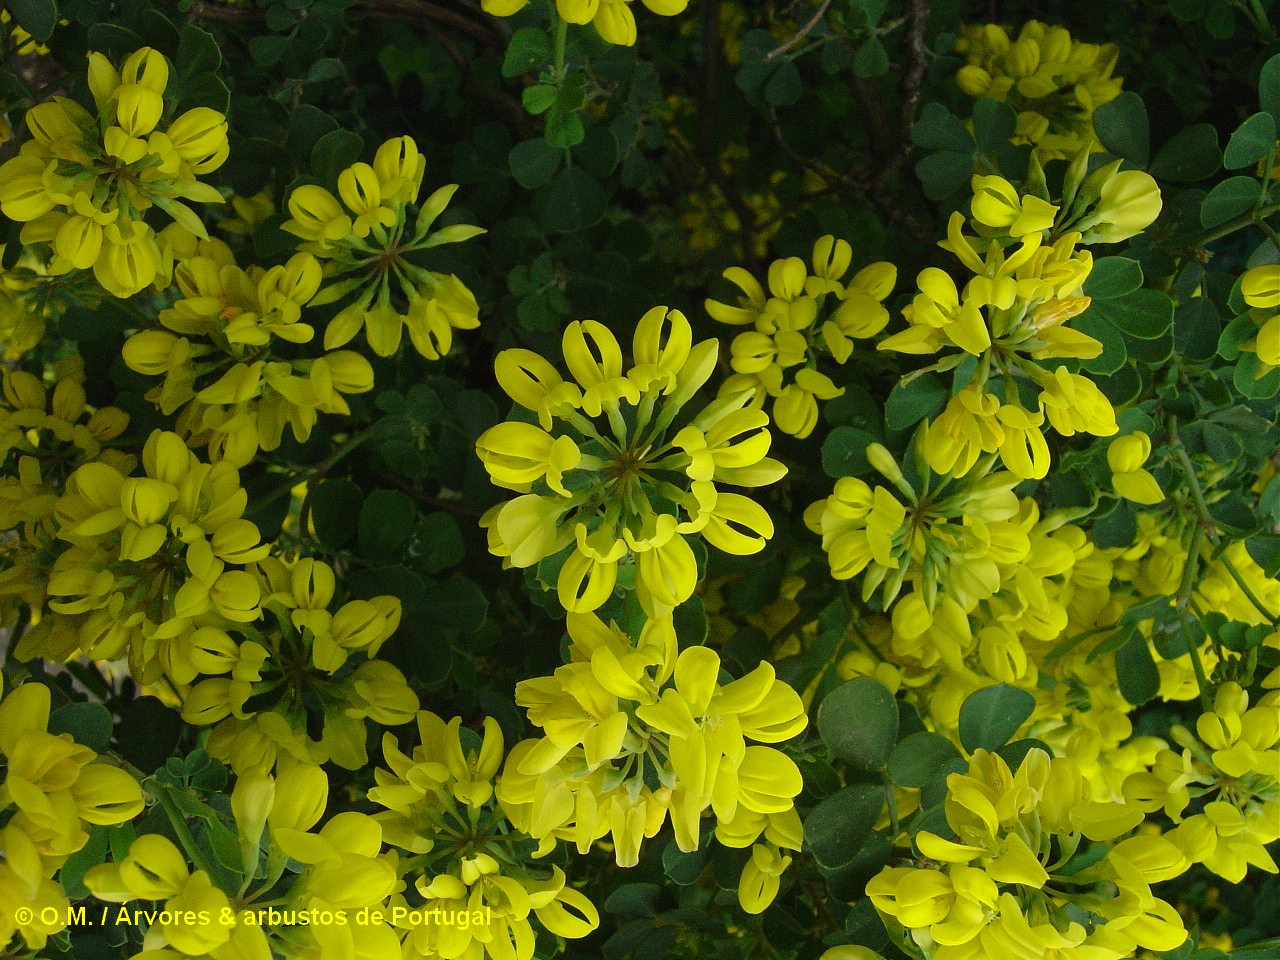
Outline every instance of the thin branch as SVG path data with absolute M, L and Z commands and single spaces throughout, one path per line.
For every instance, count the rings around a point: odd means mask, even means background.
M 927 51 L 924 40 L 926 28 L 931 15 L 931 10 L 928 0 L 906 0 L 906 14 L 907 22 L 906 42 L 908 59 L 902 73 L 900 117 L 897 145 L 876 179 L 876 187 L 882 189 L 896 177 L 912 153 L 911 131 L 916 122 L 927 63 Z
M 831 0 L 823 0 L 818 9 L 810 20 L 794 35 L 782 44 L 768 53 L 764 58 L 765 62 L 770 62 L 793 48 L 813 30 L 822 19 L 831 4 Z

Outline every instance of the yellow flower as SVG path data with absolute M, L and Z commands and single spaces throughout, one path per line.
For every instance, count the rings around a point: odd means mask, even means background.
M 1018 112 L 1016 143 L 1031 143 L 1043 160 L 1075 156 L 1081 149 L 1098 151 L 1092 120 L 1094 109 L 1120 95 L 1122 79 L 1113 76 L 1119 49 L 1113 44 L 1101 46 L 1076 41 L 1064 28 L 1033 20 L 1025 23 L 1015 39 L 997 24 L 963 25 L 954 49 L 968 61 L 955 76 L 961 91 L 974 98 L 989 97 L 1009 104 Z
M 1143 466 L 1150 457 L 1151 445 L 1149 436 L 1140 430 L 1112 440 L 1107 450 L 1107 460 L 1113 476 L 1113 485 L 1118 495 L 1136 503 L 1148 505 L 1162 502 L 1166 497 L 1155 479 Z
M 675 628 L 670 619 L 649 620 L 637 640 L 592 614 L 569 614 L 570 661 L 552 675 L 519 683 L 515 698 L 545 735 L 513 750 L 498 787 L 498 797 L 513 821 L 542 841 L 557 837 L 572 840 L 584 854 L 601 835 L 612 834 L 615 858 L 622 867 L 637 863 L 643 838 L 653 836 L 670 815 L 680 848 L 687 851 L 699 847 L 699 820 L 710 810 L 725 841 L 744 848 L 765 834 L 757 872 L 744 874 L 741 895 L 761 910 L 777 891 L 777 879 L 789 861 L 778 849 L 800 849 L 799 824 L 792 804 L 802 785 L 798 769 L 790 758 L 776 749 L 746 743 L 777 743 L 799 734 L 807 722 L 799 696 L 764 663 L 743 678 L 721 685 L 719 655 L 705 647 L 692 647 L 676 655 Z
M 587 897 L 569 885 L 559 867 L 543 868 L 528 864 L 527 837 L 513 826 L 493 797 L 492 781 L 503 758 L 503 738 L 495 721 L 486 719 L 483 740 L 463 728 L 458 717 L 447 723 L 433 713 L 418 713 L 420 744 L 410 757 L 401 752 L 391 734 L 383 737 L 383 753 L 389 769 L 375 768 L 376 786 L 369 791 L 369 800 L 387 809 L 376 816 L 387 842 L 414 854 L 431 853 L 430 858 L 414 857 L 408 872 L 426 909 L 468 913 L 467 924 L 414 923 L 402 896 L 392 897 L 392 908 L 401 907 L 407 918 L 395 921 L 407 931 L 404 944 L 407 956 L 460 956 L 491 957 L 495 960 L 530 960 L 534 950 L 534 919 L 549 932 L 573 940 L 587 935 L 599 925 L 599 913 Z
M 208 108 L 195 108 L 178 117 L 164 131 L 157 129 L 164 113 L 169 71 L 163 56 L 149 47 L 131 53 L 118 74 L 105 57 L 95 53 L 89 57 L 89 82 L 99 115 L 95 118 L 70 99 L 58 98 L 31 108 L 26 118 L 34 140 L 0 169 L 0 206 L 8 217 L 30 224 L 24 233 L 49 231 L 55 254 L 48 268 L 53 275 L 92 268 L 100 285 L 116 297 L 127 298 L 151 284 L 159 274 L 161 257 L 153 228 L 144 222 L 145 213 L 155 205 L 193 235 L 208 236 L 200 219 L 182 200 L 220 204 L 222 195 L 196 178 L 220 167 L 227 157 L 227 122 L 223 115 Z
M 763 407 L 768 396 L 774 398 L 773 415 L 778 429 L 802 439 L 816 427 L 820 401 L 840 396 L 845 390 L 816 368 L 820 351 L 829 352 L 840 365 L 849 361 L 856 339 L 869 339 L 885 327 L 889 316 L 882 304 L 896 282 L 896 267 L 884 261 L 862 268 L 847 285 L 842 280 L 852 261 L 852 249 L 848 242 L 829 235 L 815 241 L 812 257 L 813 272 L 807 274 L 804 261 L 795 256 L 771 263 L 767 278 L 770 297 L 750 273 L 735 266 L 723 274 L 743 292 L 737 307 L 709 299 L 705 303 L 706 312 L 719 321 L 736 325 L 752 324 L 753 328 L 736 336 L 731 346 L 731 368 L 736 372 L 721 385 L 721 397 L 748 390 L 753 406 Z M 840 301 L 823 323 L 816 322 L 829 294 Z M 791 383 L 785 383 L 789 368 L 797 368 Z
M 1018 498 L 1011 492 L 1021 479 L 1010 473 L 986 474 L 980 470 L 962 478 L 926 474 L 922 487 L 930 492 L 926 498 L 905 477 L 887 450 L 875 443 L 866 452 L 874 467 L 897 487 L 903 500 L 882 485 L 874 488 L 854 477 L 838 479 L 832 496 L 811 505 L 805 513 L 805 525 L 820 536 L 835 578 L 844 580 L 863 573 L 862 596 L 867 600 L 880 588 L 886 609 L 908 580 L 930 609 L 939 595 L 951 597 L 966 611 L 1001 589 L 1003 565 L 1017 564 L 1026 557 L 1030 546 L 1027 536 L 1013 521 L 1019 511 Z
M 707 540 L 724 549 L 754 554 L 773 531 L 767 513 L 747 497 L 719 493 L 717 481 L 752 487 L 774 482 L 785 470 L 766 456 L 770 444 L 764 414 L 744 410 L 746 395 L 716 401 L 694 416 L 682 409 L 713 371 L 717 346 L 714 340 L 693 344 L 690 324 L 680 312 L 658 307 L 647 312 L 636 327 L 632 340 L 633 366 L 626 368 L 620 344 L 606 327 L 593 321 L 571 323 L 563 335 L 563 351 L 572 381 L 566 381 L 548 361 L 526 350 L 503 351 L 494 363 L 500 385 L 515 402 L 538 415 L 540 425 L 504 422 L 482 434 L 476 450 L 495 483 L 524 494 L 492 509 L 482 518 L 492 552 L 519 568 L 565 552 L 557 579 L 557 594 L 566 611 L 585 612 L 599 608 L 613 592 L 620 564 L 634 561 L 639 599 L 651 613 L 685 602 L 696 586 L 697 566 L 686 536 L 706 530 Z

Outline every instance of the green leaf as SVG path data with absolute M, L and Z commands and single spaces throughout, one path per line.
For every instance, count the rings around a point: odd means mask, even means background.
M 985 154 L 995 153 L 1009 141 L 1016 129 L 1017 118 L 1013 109 L 1006 103 L 983 97 L 974 104 L 973 113 L 974 136 L 979 151 Z
M 120 755 L 145 774 L 150 774 L 163 765 L 176 745 L 184 727 L 178 713 L 154 697 L 146 696 L 132 701 L 121 710 L 121 720 L 116 731 L 116 741 Z
M 548 110 L 556 101 L 558 94 L 556 86 L 544 84 L 539 84 L 525 88 L 522 94 L 522 102 L 526 111 L 533 115 L 538 115 Z
M 52 734 L 70 733 L 77 743 L 84 745 L 98 753 L 106 751 L 113 732 L 113 724 L 110 712 L 100 703 L 87 702 L 67 704 L 53 711 L 49 717 L 48 731 Z
M 932 732 L 922 731 L 905 738 L 893 748 L 887 763 L 887 770 L 890 780 L 898 786 L 920 788 L 930 781 L 943 767 L 960 756 L 953 744 L 947 739 Z
M 1201 222 L 1204 227 L 1211 228 L 1221 225 L 1251 209 L 1261 196 L 1262 186 L 1255 178 L 1248 176 L 1234 176 L 1217 184 L 1210 192 L 1203 202 L 1201 208 Z
M 1093 299 L 1112 299 L 1125 296 L 1140 288 L 1143 282 L 1143 274 L 1140 264 L 1135 260 L 1118 256 L 1097 259 L 1084 285 L 1084 294 Z
M 49 39 L 59 20 L 59 12 L 56 0 L 5 0 L 5 8 L 19 25 L 30 34 L 37 43 L 44 43 Z
M 481 589 L 471 580 L 461 577 L 428 586 L 425 599 L 429 621 L 451 632 L 472 632 L 479 629 L 484 623 L 488 612 L 488 601 Z
M 883 834 L 873 832 L 865 840 L 856 857 L 848 863 L 834 869 L 819 867 L 818 872 L 826 882 L 829 893 L 834 900 L 848 902 L 857 899 L 863 892 L 867 883 L 887 864 L 894 851 L 893 841 Z
M 918 376 L 906 383 L 899 381 L 892 389 L 885 405 L 885 422 L 889 430 L 896 431 L 908 429 L 924 418 L 933 416 L 942 409 L 947 400 L 949 392 L 945 381 L 937 375 L 931 373 Z
M 1099 358 L 1086 362 L 1082 365 L 1091 372 L 1110 374 L 1119 369 L 1119 364 L 1111 365 L 1108 355 L 1114 351 L 1118 352 L 1122 361 L 1125 355 L 1134 355 L 1142 359 L 1157 358 L 1163 349 L 1163 343 L 1143 349 L 1146 341 L 1160 341 L 1169 336 L 1173 318 L 1173 302 L 1165 292 L 1143 288 L 1116 298 L 1095 300 L 1077 320 L 1075 326 L 1081 331 L 1100 340 L 1104 345 L 1104 354 Z M 1120 350 L 1116 351 L 1116 339 L 1121 339 Z
M 59 870 L 58 880 L 68 898 L 75 900 L 89 897 L 89 892 L 81 880 L 87 870 L 106 861 L 108 853 L 108 829 L 104 826 L 91 826 L 89 830 L 88 840 L 82 848 L 69 856 Z
M 885 789 L 878 784 L 855 784 L 844 788 L 822 800 L 809 814 L 804 823 L 805 838 L 819 865 L 832 870 L 853 862 L 872 833 L 874 824 L 885 804 Z
M 248 45 L 250 54 L 254 61 L 264 67 L 274 66 L 281 59 L 288 48 L 289 38 L 275 34 L 267 34 L 249 38 Z
M 1116 651 L 1115 660 L 1119 690 L 1126 701 L 1136 706 L 1143 705 L 1158 694 L 1160 683 L 1159 673 L 1146 640 L 1141 634 L 1135 631 L 1120 649 Z
M 202 72 L 183 79 L 178 86 L 178 108 L 179 113 L 198 107 L 207 107 L 224 114 L 228 111 L 230 104 L 230 90 L 221 77 L 212 72 Z
M 855 76 L 861 78 L 871 78 L 881 76 L 889 70 L 889 58 L 884 46 L 878 37 L 872 35 L 862 43 L 854 55 L 852 67 Z
M 514 77 L 530 72 L 548 61 L 552 54 L 552 44 L 546 30 L 530 27 L 523 27 L 516 31 L 508 42 L 502 66 L 503 77 Z
M 791 106 L 799 102 L 803 93 L 803 85 L 798 68 L 792 61 L 785 61 L 775 71 L 764 86 L 764 96 L 766 103 L 775 106 Z
M 821 454 L 823 470 L 830 477 L 836 479 L 848 476 L 857 476 L 867 473 L 871 468 L 866 456 L 866 447 L 878 439 L 866 431 L 850 426 L 839 426 L 832 430 L 823 444 Z
M 317 141 L 311 153 L 310 164 L 312 171 L 324 184 L 336 184 L 339 174 L 346 168 L 358 161 L 364 148 L 364 140 L 357 134 L 347 129 L 338 129 L 326 134 Z
M 1277 137 L 1277 121 L 1269 112 L 1259 112 L 1245 120 L 1232 135 L 1224 152 L 1224 166 L 1228 169 L 1239 169 L 1256 163 L 1268 155 L 1275 149 Z
M 530 139 L 517 144 L 508 153 L 508 166 L 514 178 L 521 187 L 531 190 L 546 185 L 559 167 L 564 152 L 553 147 L 543 139 Z
M 971 153 L 974 148 L 973 138 L 963 121 L 954 115 L 943 105 L 937 102 L 928 102 L 911 131 L 911 139 L 916 145 L 926 149 L 950 151 L 963 154 Z
M 380 489 L 371 492 L 360 509 L 357 530 L 359 553 L 370 561 L 391 560 L 396 558 L 411 536 L 416 515 L 416 509 L 411 499 L 401 491 Z
M 1005 683 L 977 690 L 965 699 L 960 709 L 959 728 L 961 742 L 967 752 L 971 752 L 979 748 L 994 750 L 1005 744 L 1029 718 L 1035 706 L 1035 697 L 1029 692 Z
M 898 734 L 898 711 L 896 699 L 881 683 L 869 677 L 859 677 L 848 681 L 828 694 L 822 701 L 817 716 L 818 730 L 832 757 L 858 769 L 879 770 L 885 766 Z
M 189 76 L 200 73 L 217 71 L 222 63 L 221 50 L 213 34 L 192 24 L 185 24 L 181 30 L 176 67 L 180 76 Z
M 663 890 L 659 885 L 651 883 L 628 883 L 620 886 L 607 897 L 604 903 L 604 910 L 609 913 L 631 916 L 655 916 L 663 897 Z
M 1158 153 L 1150 168 L 1150 173 L 1158 179 L 1179 182 L 1195 182 L 1209 177 L 1219 169 L 1221 156 L 1216 129 L 1211 124 L 1201 123 L 1190 126 L 1174 135 Z
M 296 107 L 290 116 L 287 143 L 290 153 L 297 156 L 309 156 L 320 138 L 338 128 L 338 122 L 329 114 L 310 104 L 303 103 Z
M 1271 115 L 1276 124 L 1280 127 L 1280 52 L 1270 58 L 1261 68 L 1258 87 L 1260 107 Z
M 416 531 L 416 566 L 425 573 L 432 574 L 457 564 L 465 557 L 465 546 L 458 523 L 449 513 L 437 512 L 424 516 Z
M 321 482 L 309 490 L 308 498 L 311 520 L 318 540 L 326 549 L 335 551 L 347 545 L 354 536 L 356 531 L 351 519 L 360 515 L 363 502 L 363 493 L 357 485 L 346 479 L 329 479 Z
M 947 151 L 941 151 L 922 158 L 915 166 L 915 171 L 924 188 L 925 195 L 931 200 L 944 200 L 952 196 L 969 183 L 973 173 L 973 160 L 971 155 Z
M 710 850 L 705 845 L 696 850 L 689 852 L 681 851 L 673 838 L 663 851 L 662 862 L 665 875 L 678 885 L 687 886 L 697 882 L 710 859 Z
M 572 233 L 593 225 L 603 214 L 607 201 L 606 195 L 599 182 L 582 168 L 576 166 L 563 169 L 544 191 L 542 220 L 551 229 L 561 233 Z
M 1094 126 L 1100 141 L 1108 151 L 1141 167 L 1146 167 L 1149 159 L 1149 124 L 1147 110 L 1141 98 L 1133 91 L 1126 91 L 1111 101 L 1098 107 L 1094 114 Z

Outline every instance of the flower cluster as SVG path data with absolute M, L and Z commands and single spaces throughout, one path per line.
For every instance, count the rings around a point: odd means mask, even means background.
M 437 360 L 451 349 L 453 330 L 478 327 L 478 307 L 473 294 L 458 277 L 432 271 L 415 263 L 423 252 L 444 244 L 465 241 L 486 231 L 475 226 L 457 224 L 431 230 L 458 188 L 457 183 L 438 188 L 422 204 L 411 222 L 409 206 L 416 204 L 427 162 L 411 137 L 403 136 L 385 142 L 376 153 L 373 165 L 361 161 L 340 172 L 337 185 L 341 203 L 325 188 L 311 184 L 297 187 L 286 202 L 291 217 L 281 228 L 304 240 L 301 249 L 324 262 L 326 284 L 311 300 L 312 307 L 349 300 L 325 328 L 324 346 L 327 351 L 349 343 L 363 327 L 368 344 L 378 356 L 390 356 L 398 350 L 406 330 L 415 349 L 426 359 Z
M 723 274 L 743 292 L 735 306 L 708 299 L 704 307 L 716 321 L 753 328 L 736 336 L 731 347 L 731 366 L 734 372 L 721 386 L 721 396 L 751 390 L 753 407 L 761 408 L 772 397 L 772 418 L 781 431 L 800 438 L 807 437 L 817 424 L 819 400 L 829 400 L 845 392 L 817 368 L 820 355 L 829 354 L 840 365 L 852 357 L 854 339 L 870 339 L 885 328 L 890 316 L 882 303 L 896 284 L 896 268 L 888 262 L 877 262 L 859 270 L 846 284 L 844 279 L 853 261 L 850 243 L 827 235 L 814 244 L 811 273 L 798 256 L 772 262 L 768 272 L 768 293 L 748 271 L 734 266 Z M 826 314 L 828 296 L 834 297 L 835 306 Z
M 140 373 L 166 378 L 147 395 L 167 416 L 178 412 L 177 427 L 193 446 L 208 446 L 211 459 L 243 468 L 259 450 L 277 450 L 287 424 L 298 443 L 308 440 L 319 413 L 349 414 L 345 395 L 368 392 L 373 386 L 373 371 L 367 359 L 352 350 L 335 350 L 310 359 L 282 355 L 279 344 L 310 344 L 315 330 L 302 320 L 302 309 L 314 298 L 323 280 L 320 262 L 309 253 L 297 253 L 285 265 L 244 270 L 237 266 L 229 246 L 215 239 L 196 243 L 190 255 L 180 259 L 174 275 L 182 297 L 158 314 L 162 329 L 144 330 L 127 339 L 122 352 L 126 365 Z
M 1162 208 L 1158 190 L 1150 176 L 1140 171 L 1118 171 L 1119 160 L 1083 178 L 1087 153 L 1081 152 L 1068 172 L 1063 202 L 1055 205 L 1034 194 L 1024 194 L 1000 176 L 974 176 L 970 224 L 978 236 L 965 235 L 966 218 L 959 212 L 952 214 L 943 248 L 956 255 L 970 275 L 962 287 L 941 269 L 928 267 L 917 276 L 918 293 L 903 313 L 908 327 L 880 342 L 877 349 L 922 355 L 953 351 L 927 370 L 952 370 L 968 356 L 978 360 L 975 372 L 928 428 L 924 452 L 931 467 L 939 473 L 967 474 L 984 454 L 998 452 L 1006 468 L 1024 478 L 1044 478 L 1051 462 L 1044 435 L 1046 425 L 1065 437 L 1083 433 L 1106 437 L 1117 432 L 1113 406 L 1091 380 L 1056 360 L 1097 358 L 1104 348 L 1099 341 L 1067 324 L 1091 305 L 1080 289 L 1092 270 L 1093 256 L 1081 244 L 1125 240 L 1151 223 Z M 1023 399 L 1023 387 L 1038 394 L 1034 410 Z
M 398 937 L 386 921 L 354 922 L 364 908 L 382 908 L 398 883 L 398 856 L 382 852 L 382 830 L 375 818 L 353 811 L 337 813 L 315 830 L 325 811 L 329 792 L 327 777 L 318 767 L 297 765 L 273 777 L 262 774 L 239 778 L 230 798 L 242 864 L 243 886 L 224 890 L 206 868 L 192 871 L 183 853 L 165 836 L 148 832 L 137 837 L 117 862 L 98 865 L 88 871 L 83 880 L 95 898 L 112 904 L 149 900 L 162 905 L 147 935 L 145 956 L 162 949 L 168 956 L 212 957 L 218 960 L 279 955 L 305 959 L 326 956 L 385 956 L 398 952 Z M 296 922 L 294 916 L 332 917 L 340 913 L 350 922 Z M 272 890 L 271 911 L 258 911 L 254 899 Z M 258 891 L 249 890 L 260 873 L 265 875 Z
M 1212 710 L 1199 715 L 1193 731 L 1176 725 L 1169 734 L 1183 751 L 1161 750 L 1150 770 L 1133 774 L 1124 782 L 1124 795 L 1146 813 L 1162 810 L 1177 825 L 1165 835 L 1192 862 L 1199 863 L 1230 882 L 1239 884 L 1251 865 L 1275 874 L 1278 865 L 1264 847 L 1280 838 L 1280 692 L 1272 691 L 1250 707 L 1248 694 L 1236 682 L 1227 682 L 1217 689 Z M 1196 812 L 1188 812 L 1196 800 Z
M 66 927 L 71 908 L 60 884 L 52 877 L 71 855 L 82 849 L 89 839 L 88 826 L 118 824 L 130 820 L 144 808 L 140 785 L 123 770 L 98 762 L 96 752 L 74 741 L 70 735 L 49 733 L 50 689 L 32 681 L 7 692 L 0 703 L 0 851 L 0 944 L 8 944 L 16 931 L 31 951 L 43 950 L 48 938 Z
M 0 478 L 0 530 L 14 531 L 16 535 L 0 574 L 0 596 L 4 596 L 4 622 L 12 623 L 18 612 L 8 607 L 20 600 L 38 608 L 44 602 L 47 559 L 59 553 L 55 507 L 68 475 L 87 462 L 101 462 L 125 473 L 133 471 L 134 456 L 106 445 L 121 435 L 128 425 L 128 416 L 118 408 L 106 407 L 90 412 L 83 385 L 83 363 L 77 355 L 69 355 L 57 365 L 52 396 L 36 375 L 20 370 L 3 371 L 3 395 L 0 401 L 0 461 L 11 466 L 7 476 Z
M 1174 906 L 1154 895 L 1149 884 L 1181 875 L 1189 863 L 1169 840 L 1153 836 L 1122 837 L 1143 821 L 1142 811 L 1127 804 L 1090 800 L 1090 788 L 1074 763 L 1032 748 L 1014 772 L 999 755 L 977 750 L 966 772 L 949 774 L 945 813 L 954 840 L 924 829 L 914 837 L 921 858 L 915 866 L 886 868 L 866 886 L 875 908 L 897 921 L 926 960 L 964 960 L 1002 956 L 1047 956 L 1076 960 L 1123 960 L 1140 947 L 1155 951 L 1172 950 L 1186 940 L 1186 930 Z
M 634 45 L 637 38 L 637 24 L 630 5 L 634 0 L 555 0 L 556 13 L 564 21 L 575 24 L 592 24 L 600 37 L 609 43 L 624 46 Z M 481 6 L 484 11 L 495 16 L 510 16 L 524 8 L 530 0 L 482 0 Z M 663 16 L 675 16 L 684 11 L 690 0 L 642 0 L 644 6 L 654 13 Z
M 1043 160 L 1070 157 L 1082 150 L 1096 149 L 1092 117 L 1096 108 L 1116 98 L 1121 93 L 1123 79 L 1113 75 L 1119 51 L 1115 44 L 1097 45 L 1076 41 L 1065 28 L 1032 20 L 1025 23 L 1014 40 L 1000 24 L 964 25 L 954 47 L 968 61 L 955 76 L 959 86 L 968 96 L 1009 102 L 1018 115 L 1014 142 L 1032 144 Z
M 53 562 L 47 576 L 48 608 L 53 614 L 24 636 L 24 654 L 65 657 L 79 649 L 94 658 L 112 659 L 128 653 L 134 677 L 145 684 L 156 681 L 163 672 L 171 643 L 210 618 L 237 623 L 250 623 L 259 616 L 260 586 L 242 566 L 268 554 L 255 525 L 242 517 L 249 498 L 231 464 L 204 464 L 175 433 L 154 431 L 142 451 L 143 477 L 130 477 L 108 462 L 88 462 L 71 474 L 53 512 L 59 540 L 70 544 Z
M 999 590 L 1003 581 L 1002 567 L 1009 571 L 1026 559 L 1031 542 L 1019 523 L 1022 506 L 1013 491 L 1021 479 L 1012 473 L 978 471 L 964 477 L 933 473 L 925 466 L 914 484 L 882 445 L 872 444 L 866 449 L 869 461 L 899 493 L 881 485 L 873 488 L 856 476 L 839 479 L 831 496 L 810 506 L 804 517 L 809 529 L 820 535 L 835 579 L 847 579 L 862 573 L 862 597 L 868 599 L 882 587 L 883 606 L 887 610 L 907 581 L 930 610 L 940 595 L 953 600 L 964 614 Z
M 53 275 L 91 268 L 102 287 L 116 297 L 126 298 L 142 290 L 162 275 L 162 252 L 153 229 L 143 217 L 154 206 L 192 234 L 208 237 L 198 215 L 182 201 L 221 203 L 221 193 L 196 178 L 219 168 L 228 157 L 227 120 L 222 114 L 204 106 L 190 109 L 159 130 L 166 111 L 165 96 L 169 82 L 169 66 L 162 55 L 149 47 L 129 55 L 119 72 L 102 54 L 89 55 L 89 84 L 97 109 L 97 118 L 74 100 L 59 97 L 31 108 L 25 117 L 33 139 L 23 144 L 19 155 L 0 166 L 0 208 L 7 217 L 25 224 L 21 234 L 24 244 L 49 243 L 53 253 L 46 270 Z
M 545 736 L 518 744 L 510 753 L 497 793 L 511 820 L 549 848 L 557 837 L 575 843 L 580 854 L 608 834 L 619 866 L 635 866 L 644 837 L 653 837 L 670 817 L 678 847 L 686 852 L 699 849 L 701 820 L 709 811 L 716 820 L 716 837 L 728 847 L 753 847 L 739 890 L 741 904 L 752 913 L 764 909 L 778 891 L 778 878 L 791 859 L 781 851 L 801 849 L 801 828 L 793 803 L 802 786 L 800 771 L 792 759 L 771 745 L 800 734 L 808 722 L 799 696 L 765 662 L 740 679 L 722 685 L 720 657 L 707 647 L 690 647 L 678 653 L 674 626 L 670 620 L 649 620 L 635 642 L 619 628 L 589 613 L 568 615 L 569 661 L 552 675 L 519 683 L 515 699 Z
M 766 455 L 771 444 L 764 412 L 747 406 L 751 394 L 744 391 L 724 397 L 692 415 L 684 408 L 714 370 L 719 345 L 713 339 L 693 344 L 691 327 L 681 312 L 657 306 L 642 317 L 633 336 L 633 364 L 625 371 L 621 348 L 613 334 L 598 321 L 572 322 L 563 334 L 563 354 L 573 380 L 564 380 L 549 360 L 524 348 L 502 351 L 495 363 L 499 385 L 515 402 L 536 417 L 538 425 L 515 419 L 492 427 L 477 440 L 477 451 L 494 483 L 523 495 L 492 508 L 482 519 L 492 553 L 523 569 L 559 554 L 558 596 L 566 611 L 594 611 L 608 599 L 619 579 L 619 566 L 634 559 L 636 591 L 651 616 L 685 602 L 697 583 L 697 562 L 686 535 L 700 533 L 712 545 L 739 556 L 759 551 L 774 531 L 766 509 L 745 495 L 718 490 L 716 481 L 754 488 L 776 481 L 786 468 Z
M 412 890 L 396 894 L 391 903 L 407 915 L 423 910 L 476 912 L 479 922 L 464 925 L 404 922 L 402 956 L 410 959 L 448 957 L 502 960 L 531 960 L 536 936 L 534 921 L 554 935 L 568 939 L 582 938 L 599 926 L 598 910 L 584 894 L 570 885 L 560 867 L 539 868 L 527 863 L 528 836 L 516 829 L 495 799 L 493 780 L 503 760 L 503 736 L 495 720 L 485 719 L 483 739 L 461 726 L 459 717 L 447 722 L 425 710 L 416 718 L 421 742 L 410 756 L 403 753 L 390 733 L 383 737 L 383 754 L 389 769 L 375 768 L 376 786 L 369 791 L 369 799 L 386 810 L 376 815 L 388 843 L 406 852 L 400 874 L 413 880 Z
M 393 726 L 411 721 L 419 702 L 398 668 L 375 657 L 400 624 L 400 600 L 389 596 L 349 600 L 333 610 L 337 581 L 331 565 L 308 557 L 288 563 L 270 556 L 249 567 L 261 595 L 262 620 L 253 623 L 206 625 L 175 638 L 168 651 L 168 674 L 183 688 L 182 707 L 184 720 L 198 726 L 215 725 L 208 742 L 209 752 L 241 774 L 269 770 L 280 760 L 316 764 L 330 762 L 347 769 L 359 769 L 367 763 L 365 720 Z

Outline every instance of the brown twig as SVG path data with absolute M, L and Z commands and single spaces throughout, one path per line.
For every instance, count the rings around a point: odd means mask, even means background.
M 411 25 L 426 26 L 431 23 L 447 26 L 467 35 L 483 45 L 496 50 L 504 50 L 507 43 L 501 30 L 491 24 L 428 0 L 357 0 L 355 5 L 380 18 Z M 260 22 L 265 17 L 264 11 L 196 0 L 189 9 L 192 20 L 228 23 Z
M 823 0 L 813 17 L 790 38 L 782 44 L 768 53 L 764 58 L 765 62 L 774 60 L 794 47 L 810 33 L 817 25 L 825 14 L 831 3 L 831 0 Z
M 717 92 L 719 67 L 721 54 L 720 15 L 721 0 L 707 0 L 703 8 L 703 57 L 699 109 L 699 151 L 705 164 L 709 165 L 715 162 L 718 149 L 718 99 Z
M 871 204 L 890 226 L 899 227 L 906 231 L 916 243 L 931 245 L 934 239 L 932 232 L 921 225 L 917 219 L 886 193 L 879 181 L 840 172 L 816 160 L 802 156 L 786 139 L 775 107 L 770 106 L 769 110 L 775 139 L 779 146 L 794 162 L 818 175 L 828 184 L 828 189 L 839 188 L 855 191 Z
M 908 59 L 902 73 L 900 117 L 897 144 L 876 179 L 876 187 L 881 189 L 897 176 L 912 153 L 911 131 L 916 121 L 924 76 L 927 66 L 927 53 L 924 42 L 925 30 L 932 11 L 927 0 L 906 0 L 907 35 L 906 40 Z

